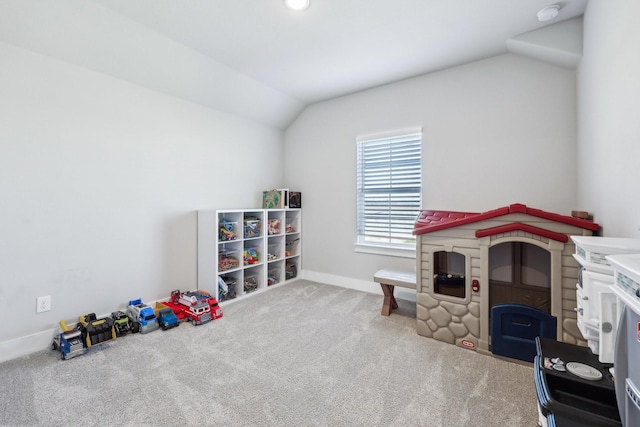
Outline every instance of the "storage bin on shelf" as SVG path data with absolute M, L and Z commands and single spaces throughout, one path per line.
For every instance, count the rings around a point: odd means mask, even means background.
M 281 268 L 271 268 L 268 270 L 267 285 L 269 286 L 274 285 L 280 283 L 281 277 Z
M 287 217 L 285 223 L 285 229 L 286 233 L 293 233 L 297 232 L 297 218 L 295 217 Z
M 288 260 L 285 264 L 285 279 L 288 280 L 292 279 L 297 277 L 298 271 L 298 265 L 297 260 Z
M 257 217 L 248 217 L 250 216 L 244 218 L 244 239 L 259 237 L 261 234 L 261 219 Z
M 219 279 L 223 281 L 223 285 L 219 283 L 219 287 L 218 292 L 220 301 L 227 301 L 236 298 L 237 294 L 237 284 L 238 282 L 236 277 L 227 273 L 226 275 L 221 275 Z
M 287 257 L 294 256 L 298 254 L 298 250 L 299 238 L 294 238 L 296 239 L 288 239 L 285 243 L 285 257 Z
M 281 244 L 277 243 L 273 244 L 269 244 L 268 247 L 268 261 L 273 261 L 278 259 L 281 258 Z
M 237 227 L 238 223 L 235 221 L 231 221 L 224 218 L 219 219 L 219 241 L 231 241 L 237 239 Z
M 281 230 L 282 222 L 280 219 L 274 218 L 270 218 L 272 219 L 268 219 L 268 235 L 277 235 L 281 234 Z
M 221 251 L 218 256 L 218 271 L 221 272 L 231 270 L 240 267 L 239 255 L 239 251 Z
M 249 247 L 245 247 L 243 254 L 243 260 L 244 266 L 248 266 L 252 265 L 259 264 L 261 260 L 261 254 L 258 248 Z
M 259 282 L 257 277 L 252 275 L 248 275 L 250 276 L 245 276 L 243 285 L 243 289 L 245 294 L 253 292 L 257 290 L 259 286 Z

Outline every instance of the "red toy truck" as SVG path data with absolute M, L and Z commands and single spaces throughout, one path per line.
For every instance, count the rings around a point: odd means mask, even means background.
M 211 311 L 211 305 L 208 299 L 202 299 L 190 292 L 183 293 L 178 290 L 172 291 L 170 301 L 162 302 L 167 306 L 173 310 L 176 315 L 181 321 L 190 320 L 195 326 L 210 321 L 214 318 Z

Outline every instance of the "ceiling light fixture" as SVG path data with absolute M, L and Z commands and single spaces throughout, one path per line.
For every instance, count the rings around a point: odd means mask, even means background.
M 540 22 L 543 22 L 548 21 L 553 19 L 559 14 L 560 6 L 561 5 L 555 4 L 556 5 L 551 5 L 546 7 L 537 12 L 537 17 Z
M 302 11 L 308 8 L 310 3 L 310 0 L 285 0 L 285 5 L 290 9 L 296 11 Z

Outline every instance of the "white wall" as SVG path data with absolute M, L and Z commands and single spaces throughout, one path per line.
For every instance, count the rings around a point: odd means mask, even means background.
M 640 180 L 640 88 L 640 30 L 636 17 L 640 15 L 640 2 L 633 0 L 608 1 L 604 0 L 590 0 L 585 13 L 584 24 L 584 52 L 578 75 L 579 93 L 578 123 L 579 127 L 578 171 L 579 179 L 579 207 L 593 213 L 595 221 L 603 227 L 603 236 L 640 238 L 640 198 L 637 193 Z
M 423 207 L 430 209 L 455 210 L 479 212 L 517 203 L 568 215 L 576 205 L 576 103 L 575 71 L 550 65 L 513 54 L 500 56 L 313 105 L 307 108 L 285 132 L 285 176 L 289 187 L 302 190 L 304 215 L 303 264 L 305 271 L 370 281 L 376 269 L 386 266 L 413 268 L 415 260 L 354 253 L 355 227 L 355 167 L 356 159 L 355 140 L 357 135 L 417 126 L 423 126 L 424 144 L 424 178 Z
M 13 339 L 54 330 L 59 319 L 76 322 L 78 315 L 91 312 L 102 314 L 124 307 L 129 299 L 153 300 L 167 297 L 172 289 L 196 289 L 196 210 L 260 206 L 263 188 L 282 186 L 282 131 L 200 106 L 0 42 L 0 217 L 0 347 Z M 52 311 L 35 315 L 36 296 L 52 295 Z
M 289 96 L 236 71 L 214 59 L 165 36 L 96 2 L 83 0 L 32 1 L 0 0 L 0 40 L 28 50 L 55 58 L 163 93 L 221 111 L 237 115 L 262 124 L 282 128 L 292 120 L 302 109 L 302 103 Z

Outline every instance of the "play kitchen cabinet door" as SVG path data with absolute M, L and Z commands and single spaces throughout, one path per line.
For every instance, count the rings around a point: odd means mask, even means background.
M 229 209 L 231 210 L 198 211 L 198 288 L 216 295 L 221 302 L 243 297 L 297 277 L 300 264 L 300 226 L 301 214 L 299 209 Z

